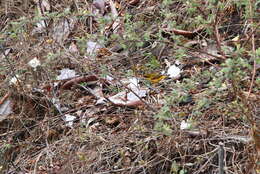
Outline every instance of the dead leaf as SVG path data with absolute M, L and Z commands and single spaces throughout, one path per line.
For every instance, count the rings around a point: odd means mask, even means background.
M 154 84 L 158 83 L 162 80 L 164 80 L 167 76 L 155 73 L 150 73 L 152 74 L 145 74 L 144 77 L 149 81 Z
M 72 53 L 78 53 L 79 51 L 78 52 L 78 48 L 76 44 L 77 43 L 72 42 L 69 47 L 69 51 Z
M 93 6 L 97 8 L 97 9 L 101 11 L 100 12 L 103 16 L 105 12 L 105 1 L 103 0 L 94 0 L 93 2 Z
M 119 122 L 119 118 L 117 117 L 106 117 L 105 120 L 106 123 L 110 125 L 114 124 Z
M 13 113 L 12 108 L 12 101 L 10 99 L 6 99 L 0 106 L 0 122 L 6 119 L 9 114 Z
M 173 33 L 177 35 L 181 35 L 187 38 L 192 39 L 200 33 L 204 31 L 204 27 L 200 27 L 193 31 L 189 31 L 172 28 L 170 29 L 166 27 L 165 26 L 164 31 L 167 32 Z
M 76 21 L 77 20 L 73 18 L 67 19 L 69 18 L 64 18 L 60 20 L 54 25 L 53 29 L 53 33 L 52 36 L 54 40 L 60 44 L 64 44 L 62 43 L 66 40 L 70 33 L 73 29 L 75 25 Z
M 133 6 L 137 5 L 140 1 L 141 0 L 128 0 L 128 4 Z
M 99 57 L 101 57 L 113 55 L 112 54 L 107 48 L 100 48 L 99 50 L 98 48 L 97 55 Z
M 39 1 L 41 0 L 39 0 L 38 3 L 38 8 L 41 8 L 39 9 L 40 13 L 43 12 L 50 11 L 51 7 L 48 1 L 46 0 Z
M 94 82 L 98 80 L 98 77 L 94 75 L 90 75 L 88 76 L 84 76 L 78 77 L 71 79 L 63 84 L 60 88 L 61 89 L 66 89 L 64 90 L 69 89 L 73 86 L 73 85 L 85 82 L 87 83 L 88 82 Z

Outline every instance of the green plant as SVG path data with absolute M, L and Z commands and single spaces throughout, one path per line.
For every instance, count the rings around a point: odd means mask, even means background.
M 148 56 L 150 57 L 150 61 L 146 64 L 147 67 L 152 70 L 156 69 L 160 67 L 160 62 L 155 58 L 157 57 L 150 55 L 152 56 Z

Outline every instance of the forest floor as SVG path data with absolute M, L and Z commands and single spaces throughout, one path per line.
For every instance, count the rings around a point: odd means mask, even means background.
M 189 0 L 92 0 L 70 0 L 62 2 L 54 0 L 8 0 L 0 3 L 0 173 L 17 174 L 108 174 L 112 173 L 129 174 L 250 174 L 260 174 L 260 80 L 259 76 L 260 60 L 260 3 L 248 0 L 241 1 L 233 0 Z

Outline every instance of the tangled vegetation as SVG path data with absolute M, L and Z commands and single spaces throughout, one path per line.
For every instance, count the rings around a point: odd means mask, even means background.
M 260 173 L 260 80 L 259 76 L 260 60 L 260 2 L 253 0 L 126 0 L 69 0 L 62 2 L 54 0 L 8 0 L 0 3 L 0 173 L 19 173 L 46 174 L 86 173 L 101 174 L 115 173 L 126 174 L 178 174 L 229 173 L 240 174 L 249 173 L 256 174 Z

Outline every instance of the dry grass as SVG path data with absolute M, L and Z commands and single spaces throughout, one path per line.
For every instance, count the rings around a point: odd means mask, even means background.
M 145 72 L 133 66 L 148 63 L 146 53 L 152 52 L 154 48 L 150 47 L 129 50 L 130 54 L 118 53 L 108 56 L 100 56 L 90 61 L 85 58 L 84 49 L 80 42 L 77 42 L 79 49 L 78 53 L 71 53 L 67 47 L 77 38 L 92 37 L 91 32 L 95 34 L 98 30 L 98 22 L 93 21 L 92 17 L 83 15 L 78 12 L 90 8 L 90 2 L 82 1 L 68 1 L 64 4 L 53 0 L 51 4 L 53 12 L 63 13 L 68 6 L 76 11 L 66 18 L 74 16 L 79 17 L 74 28 L 62 45 L 52 40 L 52 27 L 60 18 L 50 18 L 47 30 L 40 34 L 32 35 L 33 25 L 33 18 L 38 4 L 33 1 L 25 0 L 25 2 L 11 0 L 13 1 L 0 2 L 0 42 L 0 50 L 11 48 L 11 52 L 6 56 L 2 56 L 0 65 L 3 69 L 0 74 L 1 97 L 8 93 L 9 100 L 13 101 L 12 107 L 14 112 L 5 120 L 0 122 L 0 165 L 3 173 L 33 173 L 41 174 L 50 173 L 54 174 L 85 173 L 101 174 L 114 173 L 126 174 L 130 173 L 163 174 L 169 173 L 176 174 L 182 170 L 192 174 L 218 173 L 218 158 L 219 143 L 224 143 L 226 173 L 242 174 L 251 172 L 256 160 L 255 149 L 250 137 L 250 125 L 241 115 L 241 110 L 233 110 L 235 115 L 226 117 L 232 108 L 226 108 L 227 104 L 235 100 L 226 90 L 219 96 L 219 100 L 203 111 L 200 117 L 195 118 L 197 125 L 197 129 L 188 131 L 180 130 L 180 124 L 184 117 L 180 116 L 164 121 L 170 125 L 172 132 L 169 137 L 153 129 L 158 120 L 155 116 L 163 105 L 157 100 L 167 95 L 171 95 L 170 90 L 176 86 L 173 82 L 167 81 L 161 85 L 151 86 L 151 93 L 145 100 L 150 107 L 142 106 L 134 108 L 116 106 L 110 103 L 106 105 L 95 106 L 95 97 L 88 92 L 76 87 L 69 90 L 55 90 L 53 86 L 58 70 L 69 68 L 76 70 L 80 74 L 95 74 L 101 77 L 107 70 L 118 77 L 125 76 L 125 72 L 130 69 L 134 69 L 137 76 L 142 76 Z M 124 12 L 132 10 L 134 15 L 139 16 L 133 20 L 143 20 L 148 23 L 152 23 L 159 11 L 160 2 L 152 1 L 144 1 L 133 7 L 118 1 Z M 211 63 L 200 62 L 196 59 L 193 67 L 188 62 L 184 73 L 186 77 L 191 79 L 205 69 L 210 69 Z M 188 18 L 185 5 L 175 2 L 171 10 L 177 10 L 183 15 L 176 18 L 177 23 L 188 22 L 184 25 L 187 29 L 196 30 L 197 26 L 188 27 L 192 19 Z M 169 108 L 172 113 L 181 113 L 190 114 L 194 106 L 194 102 L 181 105 L 173 105 Z M 24 30 L 15 37 L 11 37 L 13 22 L 22 22 L 21 15 L 29 20 L 22 25 Z M 28 68 L 27 62 L 36 56 L 45 66 L 36 72 Z M 70 109 L 65 113 L 59 113 L 50 99 L 55 96 L 60 99 L 61 103 Z M 66 113 L 78 115 L 72 129 L 67 127 L 62 118 Z M 8 82 L 16 72 L 20 72 L 21 78 L 18 85 L 10 87 Z M 256 98 L 247 98 L 252 103 L 253 113 L 257 116 L 259 94 L 254 92 Z M 175 46 L 166 43 L 168 52 L 159 55 L 159 59 L 164 56 L 168 56 L 175 53 Z M 205 88 L 198 85 L 190 93 L 208 95 L 203 93 Z M 240 14 L 228 12 L 225 20 L 221 24 L 232 25 L 227 22 L 233 14 L 238 18 Z M 155 22 L 152 34 L 155 38 L 156 32 L 159 28 Z M 239 34 L 242 28 L 237 27 L 233 33 Z M 107 93 L 115 93 L 113 89 L 105 88 Z M 222 35 L 232 32 L 228 28 Z M 113 48 L 113 40 L 107 47 Z M 34 89 L 43 89 L 43 92 L 34 91 Z M 82 118 L 86 119 L 87 124 L 82 123 Z M 202 97 L 193 95 L 194 99 Z M 79 99 L 85 100 L 82 104 Z M 107 64 L 106 70 L 102 69 Z M 218 67 L 218 61 L 214 64 Z M 81 110 L 81 114 L 76 113 Z

